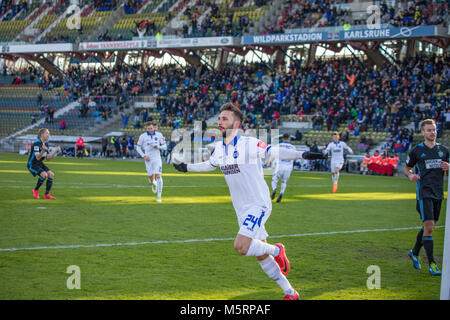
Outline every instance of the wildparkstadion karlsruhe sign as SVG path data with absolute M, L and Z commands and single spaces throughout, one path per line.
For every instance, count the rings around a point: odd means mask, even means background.
M 316 31 L 304 32 L 299 32 L 293 31 L 288 33 L 280 34 L 250 35 L 243 36 L 241 44 L 246 45 L 291 44 L 295 43 L 310 42 L 342 41 L 353 40 L 390 39 L 410 38 L 431 37 L 435 36 L 442 37 L 447 37 L 449 36 L 446 28 L 431 26 L 401 27 L 402 28 L 395 27 L 375 29 L 348 26 L 340 29 L 335 28 L 336 31 L 324 31 L 320 32 L 321 28 L 315 28 Z M 322 28 L 325 30 L 329 30 L 331 28 Z

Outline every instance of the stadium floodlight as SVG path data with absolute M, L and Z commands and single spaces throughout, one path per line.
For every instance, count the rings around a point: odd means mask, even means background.
M 446 220 L 445 224 L 444 247 L 443 257 L 442 274 L 441 285 L 440 300 L 450 300 L 450 213 L 449 215 L 450 208 L 450 204 L 448 194 L 447 195 L 447 199 Z M 448 188 L 450 185 L 450 179 L 448 179 Z M 449 188 L 446 189 L 449 190 Z

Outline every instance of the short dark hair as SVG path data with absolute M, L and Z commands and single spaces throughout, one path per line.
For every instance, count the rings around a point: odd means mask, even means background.
M 422 121 L 420 125 L 421 130 L 423 130 L 425 125 L 436 125 L 435 121 L 432 119 L 426 119 Z
M 282 139 L 289 139 L 290 137 L 291 136 L 287 133 L 284 133 L 282 137 Z
M 224 104 L 221 107 L 220 112 L 225 111 L 232 111 L 234 116 L 236 120 L 240 121 L 242 124 L 243 120 L 243 115 L 240 109 L 238 108 L 233 104 L 229 102 Z

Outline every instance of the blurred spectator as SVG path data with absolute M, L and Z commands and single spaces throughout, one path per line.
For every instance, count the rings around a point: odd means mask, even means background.
M 135 154 L 135 143 L 132 136 L 130 135 L 128 140 L 127 147 L 129 151 L 129 157 L 134 159 L 136 157 Z
M 85 144 L 84 140 L 80 135 L 76 142 L 76 149 L 77 157 L 84 157 L 85 148 Z
M 106 134 L 104 134 L 104 136 L 102 138 L 102 149 L 101 156 L 103 157 L 107 157 L 108 138 Z
M 125 136 L 122 137 L 121 146 L 122 154 L 122 158 L 125 159 L 127 155 L 127 150 L 128 142 Z
M 62 119 L 58 127 L 58 129 L 63 130 L 65 130 L 66 126 L 67 125 L 65 120 L 63 119 Z
M 120 142 L 119 137 L 114 137 L 113 143 L 115 148 L 116 156 L 116 157 L 120 157 L 121 155 L 121 146 Z

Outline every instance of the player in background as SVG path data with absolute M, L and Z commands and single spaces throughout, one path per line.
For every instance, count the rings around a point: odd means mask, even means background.
M 277 158 L 289 160 L 295 160 L 301 157 L 308 159 L 323 159 L 323 154 L 305 153 L 275 146 L 273 147 L 254 137 L 244 136 L 239 133 L 239 128 L 243 120 L 242 112 L 231 103 L 226 103 L 221 108 L 218 123 L 218 127 L 223 139 L 217 139 L 214 150 L 208 161 L 192 164 L 181 163 L 174 158 L 174 167 L 180 172 L 201 172 L 212 171 L 220 167 L 229 188 L 231 198 L 238 220 L 239 230 L 234 242 L 234 248 L 241 255 L 256 257 L 263 271 L 281 287 L 285 295 L 284 300 L 297 300 L 300 296 L 285 277 L 291 266 L 286 255 L 284 246 L 280 243 L 273 245 L 266 242 L 267 234 L 265 224 L 271 213 L 272 206 L 269 189 L 264 179 L 262 164 L 264 160 Z
M 333 142 L 329 143 L 327 147 L 324 151 L 325 154 L 332 152 L 331 153 L 330 170 L 332 174 L 333 190 L 332 188 L 333 193 L 336 193 L 338 188 L 339 173 L 343 166 L 344 162 L 344 150 L 347 150 L 350 154 L 354 154 L 352 150 L 344 141 L 340 141 L 340 137 L 338 132 L 334 132 L 332 136 Z
M 34 177 L 37 175 L 39 176 L 37 183 L 35 187 L 32 191 L 34 198 L 39 199 L 39 189 L 45 180 L 47 179 L 46 188 L 44 199 L 48 199 L 55 200 L 55 197 L 50 195 L 50 191 L 52 187 L 54 177 L 54 173 L 43 163 L 43 160 L 50 160 L 61 150 L 60 146 L 56 147 L 52 153 L 48 153 L 49 148 L 48 141 L 50 137 L 50 131 L 46 128 L 41 128 L 38 132 L 38 139 L 32 144 L 27 164 L 28 169 Z
M 437 266 L 434 257 L 433 250 L 434 246 L 433 237 L 433 233 L 435 225 L 439 218 L 444 192 L 444 171 L 448 171 L 449 167 L 449 150 L 436 142 L 437 133 L 435 121 L 431 119 L 426 119 L 420 124 L 421 133 L 424 137 L 424 142 L 419 144 L 410 151 L 404 169 L 404 174 L 408 177 L 411 182 L 416 182 L 416 208 L 419 213 L 424 227 L 419 231 L 416 237 L 416 242 L 413 248 L 408 254 L 412 261 L 414 268 L 421 269 L 419 258 L 419 252 L 422 246 L 424 247 L 429 264 L 429 272 L 433 275 L 441 275 L 441 272 Z M 415 173 L 412 172 L 412 168 L 415 168 Z
M 156 202 L 162 202 L 161 197 L 163 187 L 162 174 L 162 163 L 160 151 L 166 149 L 167 147 L 164 136 L 159 132 L 155 131 L 155 124 L 150 122 L 146 124 L 146 132 L 140 135 L 137 143 L 136 150 L 145 161 L 146 169 L 148 176 L 148 180 L 152 187 L 152 191 L 157 194 Z M 156 191 L 154 187 L 156 181 Z
M 289 180 L 291 173 L 293 169 L 293 160 L 280 160 L 274 162 L 275 166 L 274 172 L 272 176 L 272 190 L 271 199 L 274 200 L 277 190 L 277 186 L 279 181 L 281 180 L 280 189 L 280 193 L 276 201 L 277 202 L 281 201 L 286 188 L 287 181 Z M 287 133 L 285 133 L 282 138 L 282 140 L 279 144 L 279 148 L 285 148 L 293 150 L 296 150 L 294 146 L 290 142 L 290 135 Z M 267 165 L 270 166 L 271 162 L 270 160 Z

